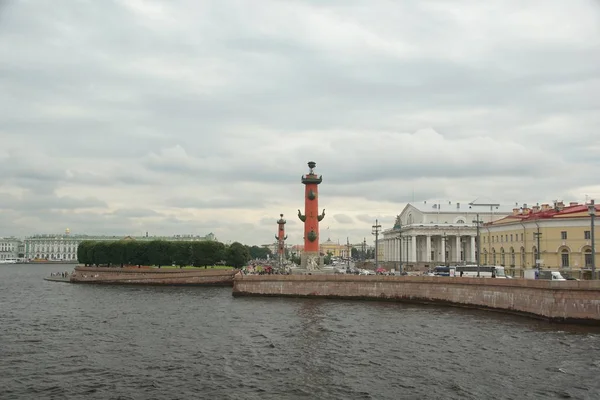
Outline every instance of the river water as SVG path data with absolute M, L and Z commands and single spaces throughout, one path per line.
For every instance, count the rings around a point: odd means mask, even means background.
M 391 303 L 269 298 L 232 298 L 230 288 L 105 286 L 48 282 L 41 279 L 54 271 L 72 270 L 72 266 L 40 265 L 0 265 L 0 399 L 149 399 L 550 399 L 555 398 L 600 399 L 600 329 L 559 325 L 493 312 Z

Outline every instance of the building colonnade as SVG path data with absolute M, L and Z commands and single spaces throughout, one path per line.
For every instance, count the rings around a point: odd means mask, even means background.
M 418 232 L 412 233 L 408 232 L 384 238 L 382 241 L 384 259 L 381 261 L 390 262 L 403 262 L 414 265 L 429 264 L 438 264 L 442 265 L 446 264 L 477 263 L 476 236 L 471 233 L 467 234 L 453 233 L 455 234 L 426 233 Z

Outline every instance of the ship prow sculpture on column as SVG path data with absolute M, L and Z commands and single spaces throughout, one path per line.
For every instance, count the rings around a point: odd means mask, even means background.
M 302 176 L 301 181 L 305 186 L 305 213 L 303 214 L 298 209 L 298 217 L 304 224 L 304 250 L 301 257 L 301 268 L 311 271 L 317 271 L 323 269 L 323 258 L 320 254 L 319 223 L 325 216 L 325 209 L 320 215 L 318 212 L 318 186 L 322 181 L 322 176 L 315 174 L 314 170 L 316 163 L 312 161 L 308 162 L 309 173 Z

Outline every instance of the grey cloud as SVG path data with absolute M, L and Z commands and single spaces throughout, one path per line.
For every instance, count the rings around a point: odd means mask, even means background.
M 0 234 L 31 233 L 41 227 L 60 232 L 66 223 L 74 230 L 181 233 L 213 231 L 220 238 L 258 244 L 273 237 L 272 223 L 261 219 L 284 212 L 291 241 L 302 242 L 302 225 L 294 218 L 296 209 L 303 207 L 301 175 L 307 172 L 306 162 L 313 159 L 324 179 L 320 189 L 320 204 L 331 216 L 331 236 L 362 238 L 377 218 L 391 224 L 406 202 L 440 198 L 461 199 L 486 195 L 504 203 L 589 195 L 600 198 L 600 188 L 583 172 L 597 168 L 600 52 L 597 3 L 549 0 L 540 5 L 508 0 L 492 7 L 471 2 L 398 2 L 355 0 L 275 2 L 268 7 L 255 7 L 244 2 L 179 0 L 155 5 L 144 2 L 91 2 L 83 4 L 60 0 L 49 3 L 4 2 L 0 10 L 0 81 L 5 95 L 0 97 L 0 199 L 4 199 Z M 352 216 L 355 224 L 336 221 L 336 215 Z M 345 205 L 343 209 L 330 209 L 331 204 Z
M 336 221 L 341 224 L 351 224 L 354 222 L 352 218 L 352 217 L 349 216 L 344 214 L 335 214 L 333 217 L 335 221 Z
M 161 215 L 154 210 L 148 209 L 134 208 L 132 209 L 118 209 L 110 213 L 118 217 L 131 218 L 138 218 L 151 217 Z
M 107 207 L 107 203 L 99 199 L 90 197 L 79 199 L 66 196 L 61 197 L 53 195 L 39 195 L 39 194 L 27 196 L 21 199 L 10 195 L 0 193 L 0 203 L 4 209 L 33 211 L 44 210 L 72 210 L 94 208 L 103 208 Z
M 209 192 L 206 196 L 198 198 L 187 197 L 177 198 L 171 198 L 165 201 L 165 204 L 171 207 L 182 208 L 213 209 L 220 209 L 253 208 L 261 208 L 265 205 L 264 200 L 258 197 L 253 199 L 243 198 L 213 198 Z

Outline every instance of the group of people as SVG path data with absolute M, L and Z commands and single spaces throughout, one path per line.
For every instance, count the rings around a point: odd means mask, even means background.
M 275 274 L 280 275 L 287 275 L 291 274 L 291 270 L 287 267 L 285 270 L 277 269 L 270 265 L 248 265 L 241 270 L 242 275 L 271 275 Z
M 51 273 L 51 274 L 52 277 L 57 276 L 55 277 L 61 276 L 59 277 L 65 278 L 69 277 L 69 272 L 65 272 L 67 271 L 63 272 L 55 272 Z

